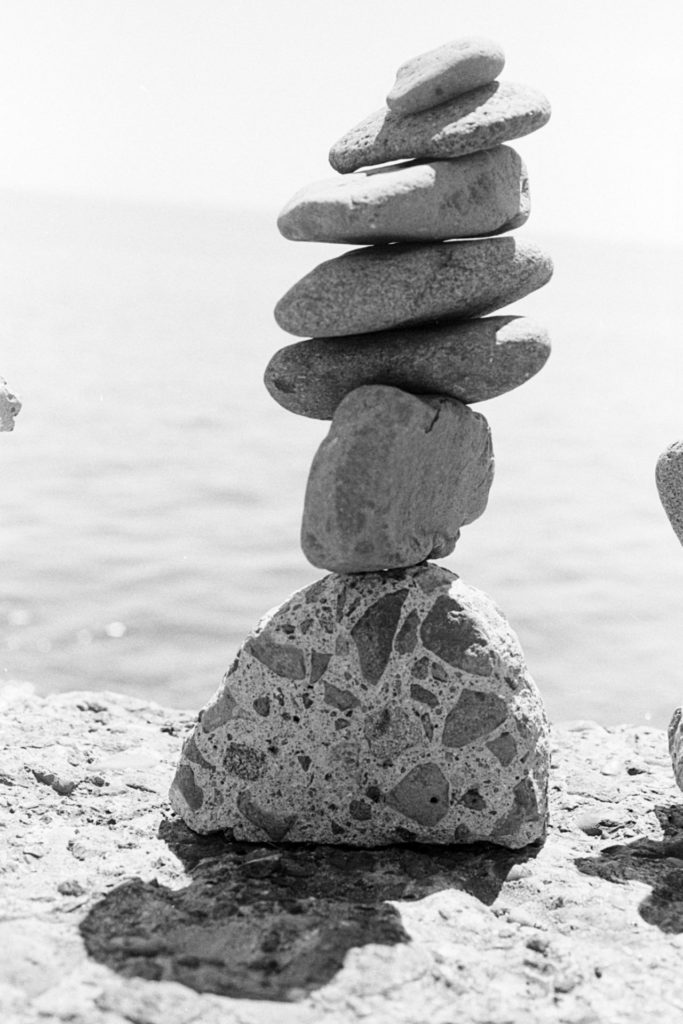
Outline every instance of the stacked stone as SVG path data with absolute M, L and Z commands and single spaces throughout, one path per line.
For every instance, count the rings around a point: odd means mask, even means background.
M 486 840 L 516 848 L 541 839 L 546 829 L 548 753 L 546 714 L 513 631 L 490 600 L 446 569 L 426 562 L 452 553 L 461 528 L 483 514 L 493 478 L 493 457 L 488 423 L 469 405 L 516 388 L 541 369 L 550 351 L 546 330 L 522 316 L 484 316 L 544 285 L 552 273 L 551 259 L 536 245 L 504 233 L 523 224 L 530 213 L 527 174 L 521 159 L 505 142 L 541 127 L 549 117 L 548 101 L 536 90 L 496 80 L 505 61 L 498 45 L 478 38 L 451 43 L 402 65 L 384 108 L 347 133 L 331 148 L 330 163 L 344 176 L 306 187 L 286 205 L 277 224 L 289 239 L 358 244 L 365 246 L 323 263 L 293 286 L 275 307 L 280 327 L 306 339 L 276 352 L 266 371 L 265 382 L 274 399 L 294 413 L 333 421 L 312 463 L 304 504 L 301 545 L 310 562 L 331 574 L 298 592 L 262 620 L 243 646 L 184 748 L 170 798 L 189 826 L 201 832 L 228 828 L 237 839 L 333 842 L 371 846 L 400 841 L 451 843 Z

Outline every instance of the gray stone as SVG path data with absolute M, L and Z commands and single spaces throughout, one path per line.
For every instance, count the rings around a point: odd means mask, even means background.
M 278 228 L 287 239 L 358 244 L 374 244 L 401 241 L 424 241 L 490 235 L 516 228 L 526 221 L 530 212 L 528 179 L 525 166 L 517 153 L 509 146 L 498 146 L 493 149 L 449 160 L 377 168 L 314 183 L 296 193 L 279 215 Z
M 0 376 L 0 431 L 8 432 L 13 430 L 15 425 L 15 419 L 22 407 L 22 403 L 13 393 L 9 388 L 5 379 Z
M 398 68 L 395 82 L 387 97 L 387 105 L 395 114 L 404 115 L 427 109 L 452 99 L 464 93 L 491 82 L 502 72 L 505 62 L 503 51 L 498 44 L 484 37 L 472 36 L 455 40 L 408 60 Z
M 401 571 L 355 575 L 331 575 L 295 594 L 264 620 L 242 647 L 237 660 L 186 742 L 170 795 L 174 808 L 191 828 L 202 833 L 226 828 L 239 840 L 336 843 L 365 846 L 410 841 L 444 844 L 483 840 L 517 848 L 544 838 L 547 815 L 548 733 L 544 711 L 514 633 L 491 601 L 444 568 L 425 564 Z M 253 651 L 289 645 L 302 652 L 308 668 L 315 654 L 324 651 L 330 656 L 323 677 L 311 683 L 314 673 L 288 682 Z M 207 731 L 205 722 L 217 719 L 210 710 L 225 703 L 244 712 Z M 428 687 L 415 683 L 414 669 L 423 662 L 434 667 Z M 265 718 L 253 709 L 255 699 L 268 700 L 272 712 Z M 407 622 L 416 644 L 410 649 L 398 642 Z M 333 637 L 322 624 L 331 616 L 336 623 Z M 235 749 L 254 752 L 250 758 L 235 759 Z M 243 762 L 257 767 L 247 777 Z
M 492 148 L 504 142 L 524 136 L 542 127 L 550 119 L 550 104 L 541 92 L 528 86 L 504 81 L 482 86 L 436 107 L 406 116 L 400 116 L 384 107 L 370 115 L 340 138 L 331 148 L 329 158 L 331 166 L 340 173 L 348 173 L 360 168 L 398 160 L 417 159 L 424 160 L 449 159 Z
M 682 724 L 683 716 L 683 708 L 679 707 L 674 712 L 668 730 L 668 739 L 669 751 L 671 756 L 673 771 L 676 782 L 680 789 L 683 789 L 683 728 Z
M 329 432 L 313 459 L 306 490 L 301 537 L 303 552 L 313 565 L 337 572 L 361 572 L 412 566 L 430 557 L 444 557 L 453 550 L 461 528 L 484 512 L 493 476 L 493 457 L 487 420 L 459 402 L 435 396 L 418 397 L 388 386 L 366 386 L 349 393 L 338 407 Z M 376 661 L 381 651 L 375 639 L 376 623 L 368 624 L 369 645 L 367 658 Z M 399 618 L 398 598 L 393 594 L 382 608 L 382 615 Z
M 678 441 L 669 446 L 659 457 L 656 468 L 656 482 L 660 498 L 669 520 L 678 539 L 683 545 L 683 441 Z
M 487 318 L 440 323 L 341 338 L 316 338 L 293 343 L 277 351 L 266 368 L 264 380 L 269 393 L 281 405 L 293 413 L 320 419 L 331 419 L 341 400 L 351 391 L 363 385 L 376 384 L 393 386 L 414 393 L 445 395 L 465 403 L 487 400 L 520 386 L 542 368 L 550 354 L 550 341 L 545 329 L 530 319 L 513 316 L 494 316 Z
M 545 284 L 553 274 L 551 258 L 536 244 L 510 236 L 501 237 L 426 244 L 399 244 L 358 249 L 320 264 L 296 283 L 280 300 L 275 309 L 275 320 L 284 331 L 303 337 L 347 336 L 418 324 L 446 318 L 452 319 L 482 316 L 519 299 Z

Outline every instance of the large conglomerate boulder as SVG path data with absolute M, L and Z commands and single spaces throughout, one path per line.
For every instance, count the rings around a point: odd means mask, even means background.
M 238 839 L 256 841 L 327 842 L 361 846 L 413 841 L 445 844 L 483 840 L 515 848 L 542 840 L 547 826 L 548 727 L 543 707 L 514 633 L 491 600 L 442 567 L 426 564 L 391 572 L 327 576 L 298 592 L 264 619 L 244 643 L 215 697 L 204 708 L 184 748 L 171 790 L 171 804 L 193 830 L 203 833 L 225 829 Z

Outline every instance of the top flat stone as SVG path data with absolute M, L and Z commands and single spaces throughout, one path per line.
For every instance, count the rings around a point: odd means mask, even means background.
M 331 148 L 329 158 L 331 166 L 340 173 L 349 173 L 361 167 L 408 159 L 449 159 L 492 148 L 502 143 L 528 134 L 542 127 L 550 118 L 550 103 L 540 91 L 525 85 L 502 81 L 482 86 L 428 110 L 401 116 L 384 107 L 369 116 L 341 137 Z
M 387 97 L 387 105 L 394 113 L 403 115 L 431 108 L 496 79 L 504 67 L 505 59 L 503 52 L 498 44 L 484 37 L 467 37 L 455 40 L 406 61 L 398 69 L 395 82 Z

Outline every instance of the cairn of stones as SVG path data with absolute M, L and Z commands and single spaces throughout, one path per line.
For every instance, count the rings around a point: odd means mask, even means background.
M 10 389 L 5 379 L 0 376 L 0 431 L 4 432 L 13 430 L 15 425 L 15 420 L 22 407 L 22 403 Z
M 542 127 L 551 114 L 546 98 L 533 88 L 497 80 L 505 62 L 500 47 L 486 39 L 455 41 L 402 65 L 384 107 L 345 134 L 331 149 L 330 162 L 340 176 L 306 187 L 287 202 L 277 224 L 287 239 L 361 245 L 318 266 L 289 289 L 274 311 L 279 326 L 301 339 L 277 352 L 266 369 L 265 384 L 276 401 L 295 414 L 332 421 L 313 461 L 305 495 L 301 539 L 306 558 L 329 573 L 265 616 L 247 639 L 184 746 L 171 791 L 172 805 L 193 830 L 223 830 L 239 840 L 337 843 L 372 847 L 395 842 L 455 843 L 487 841 L 515 848 L 542 840 L 547 826 L 548 729 L 544 709 L 515 634 L 490 598 L 431 561 L 451 554 L 462 528 L 484 513 L 494 471 L 488 422 L 470 406 L 516 388 L 541 369 L 550 352 L 546 330 L 523 316 L 488 315 L 548 282 L 552 261 L 536 244 L 509 234 L 529 217 L 528 181 L 523 161 L 506 142 Z

